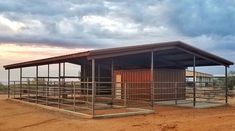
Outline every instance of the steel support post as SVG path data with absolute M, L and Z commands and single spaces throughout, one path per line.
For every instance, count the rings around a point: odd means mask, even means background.
M 95 92 L 96 94 L 95 89 L 95 59 L 92 59 L 92 115 L 94 118 L 95 114 Z
M 20 68 L 20 100 L 22 97 L 22 68 Z
M 50 82 L 49 84 L 50 78 L 50 65 L 48 63 L 48 65 L 47 68 L 48 66 L 47 73 L 48 76 L 47 77 L 47 82 L 46 95 L 46 105 L 48 105 L 49 89 Z
M 8 69 L 8 87 L 7 91 L 8 95 L 8 98 L 10 98 L 10 69 Z
M 97 64 L 97 70 L 98 68 L 97 75 L 98 77 L 97 82 L 98 80 L 96 88 L 97 89 L 96 93 L 99 94 L 100 90 L 100 64 Z M 101 91 L 102 93 L 102 90 Z
M 151 55 L 151 67 L 150 65 L 151 69 L 151 104 L 153 109 L 154 107 L 154 53 L 152 50 Z
M 225 101 L 227 105 L 228 101 L 228 86 L 227 77 L 228 79 L 227 74 L 227 66 L 225 66 Z
M 84 90 L 84 93 L 86 93 L 86 103 L 87 101 L 86 105 L 88 103 L 89 99 L 88 95 L 89 89 L 88 84 L 89 86 L 88 82 L 88 78 L 86 78 L 86 66 L 87 66 L 85 62 L 84 62 L 82 67 L 81 70 L 83 70 L 82 79 L 81 79 L 83 84 L 83 88 L 87 90 Z
M 64 91 L 65 85 L 65 72 L 66 74 L 65 69 L 65 62 L 63 62 L 63 75 L 62 73 L 63 77 L 62 80 L 62 84 L 60 88 L 61 99 L 59 100 L 61 100 L 60 103 L 63 104 L 63 100 L 65 95 L 66 95 Z
M 80 79 L 78 78 L 79 79 L 81 83 L 81 87 L 82 89 L 81 94 L 85 95 L 84 94 L 86 93 L 85 86 L 84 80 L 85 82 L 84 78 L 85 80 L 84 73 L 85 72 L 84 67 L 85 67 L 83 62 L 80 66 L 80 73 L 81 71 L 80 75 Z M 78 75 L 79 77 L 79 72 Z
M 114 62 L 112 59 L 111 64 L 111 68 L 110 66 L 111 70 L 111 89 L 112 87 L 111 91 L 112 99 L 112 104 L 114 101 L 115 96 L 115 92 L 114 85 L 115 87 L 114 78 Z
M 59 73 L 58 78 L 58 108 L 60 108 L 60 104 L 61 92 L 61 63 L 59 63 L 59 71 L 58 75 Z
M 39 92 L 38 87 L 38 64 L 36 67 L 36 103 L 38 103 L 38 90 Z
M 65 76 L 66 72 L 65 61 L 63 64 L 63 86 L 65 86 Z
M 196 104 L 196 78 L 195 73 L 196 59 L 194 55 L 193 57 L 193 105 L 195 108 Z

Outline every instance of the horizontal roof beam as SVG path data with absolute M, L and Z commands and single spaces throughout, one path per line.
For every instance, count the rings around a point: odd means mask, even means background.
M 188 53 L 194 55 L 194 56 L 202 58 L 215 63 L 215 64 L 228 66 L 230 66 L 223 63 L 216 61 L 210 58 L 204 56 L 197 53 L 191 52 L 193 51 L 186 50 L 182 48 L 178 47 L 176 47 L 176 48 Z

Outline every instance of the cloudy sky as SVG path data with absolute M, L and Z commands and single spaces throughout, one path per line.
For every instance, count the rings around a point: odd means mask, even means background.
M 66 0 L 56 0 L 52 1 L 48 0 L 0 0 L 0 81 L 6 81 L 6 71 L 3 70 L 2 66 L 7 64 L 24 61 L 70 53 L 92 49 L 131 45 L 158 42 L 175 40 L 179 40 L 221 56 L 233 61 L 235 60 L 235 0 L 143 0 Z M 223 68 L 210 69 L 210 73 L 219 74 L 223 74 Z M 229 70 L 235 70 L 233 66 Z

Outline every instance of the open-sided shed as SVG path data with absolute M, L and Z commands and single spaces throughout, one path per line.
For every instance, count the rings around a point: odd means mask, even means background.
M 132 112 L 129 114 L 136 114 L 145 112 L 153 109 L 154 103 L 161 101 L 170 101 L 174 100 L 175 105 L 182 100 L 191 102 L 193 106 L 196 106 L 197 100 L 208 99 L 200 97 L 202 95 L 197 92 L 195 77 L 193 79 L 194 86 L 190 88 L 186 88 L 185 77 L 185 69 L 189 67 L 193 67 L 194 77 L 195 75 L 195 66 L 214 66 L 219 65 L 225 67 L 225 73 L 226 77 L 225 84 L 225 88 L 207 91 L 204 90 L 203 94 L 209 93 L 208 97 L 213 92 L 217 91 L 216 95 L 221 95 L 215 99 L 222 100 L 227 103 L 227 68 L 234 63 L 227 60 L 179 41 L 149 44 L 115 48 L 94 50 L 44 59 L 36 60 L 3 66 L 8 72 L 8 96 L 10 97 L 46 105 L 75 111 L 80 113 L 87 114 L 93 117 L 101 117 L 105 114 L 116 113 L 123 116 L 123 112 Z M 65 76 L 65 63 L 70 63 L 80 65 L 80 75 L 75 77 L 73 76 Z M 36 75 L 33 81 L 29 81 L 27 77 L 22 76 L 22 68 L 32 67 L 36 66 Z M 20 68 L 20 82 L 15 82 L 11 81 L 10 76 L 10 70 Z M 58 77 L 50 77 L 50 64 L 58 64 Z M 48 72 L 47 77 L 42 77 L 38 75 L 38 68 L 43 65 L 47 65 Z M 77 81 L 66 81 L 67 78 L 77 78 Z

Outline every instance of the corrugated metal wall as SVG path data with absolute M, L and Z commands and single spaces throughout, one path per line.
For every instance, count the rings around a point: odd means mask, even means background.
M 185 99 L 185 80 L 186 82 L 185 74 L 185 70 L 183 69 L 157 69 L 155 70 L 154 71 L 154 79 L 156 83 L 155 84 L 155 98 L 157 101 L 166 100 L 181 99 Z
M 183 69 L 156 69 L 154 70 L 155 92 L 155 99 L 159 101 L 160 100 L 171 100 L 176 98 L 179 99 L 184 99 L 185 97 L 185 70 Z M 127 89 L 127 98 L 129 99 L 146 100 L 150 100 L 151 96 L 151 86 L 150 82 L 151 80 L 150 73 L 151 75 L 150 69 L 132 69 L 130 70 L 115 70 L 114 73 L 114 82 L 116 77 L 116 75 L 121 75 L 122 87 L 121 91 L 122 97 L 123 99 L 124 93 L 124 87 L 123 83 L 126 83 Z
M 130 70 L 115 70 L 114 72 L 114 80 L 115 78 L 116 79 L 115 75 L 121 75 L 122 87 L 122 96 L 124 96 L 124 83 L 126 83 L 127 91 L 127 99 L 137 99 L 146 100 L 150 99 L 150 83 L 149 83 L 151 79 L 150 76 L 150 70 L 142 69 L 137 69 L 133 70 L 134 69 Z

